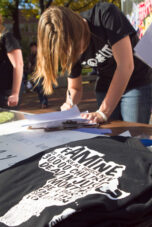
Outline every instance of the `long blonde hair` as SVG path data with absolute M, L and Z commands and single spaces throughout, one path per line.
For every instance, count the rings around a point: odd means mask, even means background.
M 43 77 L 43 86 L 45 94 L 51 94 L 53 91 L 53 85 L 57 85 L 57 79 L 59 71 L 59 64 L 61 67 L 61 76 L 66 72 L 70 74 L 72 66 L 74 65 L 80 56 L 81 40 L 84 40 L 83 50 L 87 49 L 90 39 L 90 32 L 89 28 L 86 23 L 80 15 L 65 7 L 57 6 L 52 6 L 47 9 L 44 12 L 41 16 L 39 20 L 38 26 L 37 41 L 38 41 L 36 69 L 34 75 L 35 81 Z

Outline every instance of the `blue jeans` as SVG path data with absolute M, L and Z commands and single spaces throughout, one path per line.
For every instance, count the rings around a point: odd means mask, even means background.
M 121 99 L 116 108 L 110 117 L 110 120 L 121 120 L 130 122 L 149 123 L 152 110 L 152 85 L 145 85 L 145 86 L 133 89 L 130 90 L 125 92 Z M 106 94 L 106 92 L 96 92 L 96 95 L 98 106 L 100 106 Z
M 40 103 L 40 104 L 44 104 L 44 105 L 48 106 L 48 99 L 46 95 L 45 95 L 43 91 L 42 81 L 41 79 L 35 88 L 36 93 L 37 92 Z

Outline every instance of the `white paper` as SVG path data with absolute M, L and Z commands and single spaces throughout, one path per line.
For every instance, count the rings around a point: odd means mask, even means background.
M 131 135 L 129 131 L 126 131 L 118 135 L 120 136 L 127 137 L 131 137 Z
M 2 124 L 0 124 L 0 136 L 6 135 L 19 132 L 23 131 L 27 131 L 28 130 L 28 126 L 24 126 L 29 123 L 27 120 L 17 120 L 19 121 L 10 122 Z
M 148 28 L 145 33 L 142 37 L 141 39 L 137 44 L 134 49 L 135 51 L 135 55 L 144 62 L 151 67 L 152 67 L 152 22 L 151 24 Z
M 70 109 L 65 111 L 61 111 L 48 113 L 40 114 L 30 115 L 28 116 L 27 114 L 26 118 L 28 121 L 26 124 L 26 125 L 31 126 L 35 128 L 39 128 L 43 127 L 44 128 L 53 127 L 57 127 L 62 126 L 64 121 L 70 120 L 74 121 L 78 123 L 85 123 L 85 122 L 89 123 L 88 120 L 81 117 L 80 112 L 77 106 L 75 105 Z
M 42 130 L 28 130 L 28 131 L 16 133 L 11 134 L 3 136 L 0 136 L 0 171 L 1 171 L 8 168 L 21 161 L 33 156 L 38 153 L 53 147 L 61 145 L 69 142 L 86 139 L 92 138 L 99 135 L 74 131 L 68 130 L 64 131 L 50 132 L 45 132 Z
M 10 122 L 4 124 L 0 124 L 0 136 L 25 131 L 27 131 L 29 126 L 34 126 L 34 128 L 38 128 L 41 127 L 45 128 L 50 127 L 57 127 L 62 126 L 62 123 L 67 120 L 70 120 L 78 122 L 76 123 L 83 122 L 88 122 L 87 120 L 82 118 L 80 114 L 80 112 L 77 106 L 75 105 L 74 107 L 66 111 L 62 111 L 46 113 L 42 114 L 24 114 L 25 119 L 16 121 Z
M 80 112 L 77 106 L 75 105 L 70 109 L 65 111 L 49 112 L 51 113 L 38 114 L 28 115 L 27 114 L 26 119 L 31 120 L 33 121 L 31 122 L 40 123 L 52 121 L 64 120 L 71 119 L 82 119 L 81 115 L 80 117 Z

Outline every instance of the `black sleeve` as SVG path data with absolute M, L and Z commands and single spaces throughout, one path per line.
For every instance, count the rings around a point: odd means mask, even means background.
M 21 49 L 20 45 L 16 38 L 14 37 L 12 33 L 8 32 L 4 34 L 4 40 L 5 48 L 7 53 L 12 51 L 16 49 Z
M 99 10 L 98 15 L 99 16 L 98 20 L 100 20 L 102 25 L 104 28 L 106 32 L 107 38 L 112 46 L 114 44 L 123 38 L 128 35 L 130 35 L 137 32 L 135 30 L 127 18 L 120 10 L 120 9 L 113 4 L 106 3 L 102 5 L 97 9 Z M 104 7 L 101 6 L 106 6 Z
M 67 77 L 72 78 L 76 78 L 80 76 L 82 68 L 80 61 L 79 61 L 72 67 L 71 74 Z

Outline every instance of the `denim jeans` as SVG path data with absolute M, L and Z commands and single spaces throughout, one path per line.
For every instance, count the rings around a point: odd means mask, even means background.
M 145 85 L 145 86 L 133 89 L 130 90 L 125 92 L 121 99 L 116 108 L 110 117 L 110 120 L 121 120 L 130 122 L 149 123 L 151 114 L 152 112 L 152 85 Z M 96 92 L 96 95 L 98 106 L 100 106 L 106 94 L 106 92 Z
M 40 102 L 40 104 L 43 104 L 47 106 L 48 104 L 48 99 L 46 95 L 45 95 L 43 91 L 42 80 L 40 80 L 40 81 L 35 88 L 36 93 L 37 92 Z

